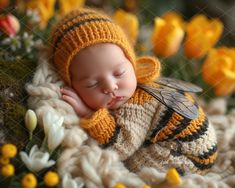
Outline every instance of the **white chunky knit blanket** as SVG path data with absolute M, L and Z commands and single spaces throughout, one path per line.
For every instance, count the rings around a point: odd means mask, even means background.
M 71 106 L 62 100 L 59 89 L 63 86 L 63 82 L 59 79 L 58 75 L 54 72 L 53 68 L 48 65 L 47 58 L 42 57 L 33 78 L 32 82 L 26 85 L 26 89 L 30 96 L 28 102 L 29 108 L 34 109 L 39 119 L 39 123 L 41 124 L 43 114 L 47 113 L 49 111 L 53 111 L 65 117 L 64 125 L 66 128 L 66 135 L 63 141 L 62 146 L 63 150 L 57 163 L 59 171 L 62 176 L 66 173 L 69 173 L 73 176 L 77 176 L 82 177 L 87 188 L 112 188 L 117 182 L 121 182 L 128 187 L 133 188 L 141 187 L 146 184 L 151 185 L 162 182 L 165 178 L 165 173 L 160 172 L 156 169 L 150 168 L 144 168 L 137 174 L 129 172 L 118 158 L 117 154 L 111 151 L 103 150 L 98 147 L 96 143 L 90 139 L 87 135 L 79 126 L 79 119 L 73 110 Z M 218 148 L 219 152 L 217 161 L 209 173 L 203 176 L 196 174 L 192 174 L 182 177 L 182 184 L 177 187 L 188 188 L 197 188 L 201 187 L 220 188 L 235 187 L 235 108 L 231 110 L 229 114 L 226 114 L 226 100 L 221 98 L 213 101 L 207 105 L 202 105 L 207 113 L 210 121 L 214 124 L 218 139 Z M 168 184 L 164 187 L 170 187 Z

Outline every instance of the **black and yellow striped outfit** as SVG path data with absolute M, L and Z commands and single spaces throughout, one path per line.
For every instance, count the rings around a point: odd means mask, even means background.
M 116 151 L 129 169 L 136 172 L 143 167 L 154 167 L 158 169 L 165 170 L 171 167 L 174 167 L 183 173 L 191 172 L 204 173 L 214 164 L 217 154 L 217 143 L 214 129 L 207 118 L 201 107 L 198 106 L 198 117 L 191 120 L 181 116 L 161 103 L 143 90 L 138 88 L 132 98 L 125 104 L 117 110 L 110 112 L 106 109 L 100 109 L 89 119 L 82 119 L 81 124 L 83 128 L 105 148 Z

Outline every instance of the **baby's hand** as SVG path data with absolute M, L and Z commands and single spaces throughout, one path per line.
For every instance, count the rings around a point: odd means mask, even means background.
M 62 95 L 63 100 L 70 104 L 74 109 L 77 114 L 81 117 L 88 117 L 92 115 L 93 111 L 89 108 L 84 103 L 72 88 L 71 88 L 65 87 L 67 88 L 63 88 L 60 90 Z

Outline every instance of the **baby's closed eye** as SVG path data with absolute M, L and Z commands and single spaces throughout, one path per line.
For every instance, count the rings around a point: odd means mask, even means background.
M 119 77 L 120 77 L 125 74 L 126 70 L 125 72 L 125 69 L 120 69 L 114 72 L 114 76 Z
M 92 88 L 98 85 L 98 81 L 93 80 L 95 81 L 90 81 L 86 83 L 86 87 L 88 88 Z

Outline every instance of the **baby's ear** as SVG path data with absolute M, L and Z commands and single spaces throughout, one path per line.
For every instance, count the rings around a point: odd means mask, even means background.
M 146 83 L 151 82 L 157 79 L 160 75 L 161 65 L 158 59 L 154 57 L 148 56 L 145 56 L 138 58 L 136 62 L 136 72 L 137 82 L 140 83 Z

